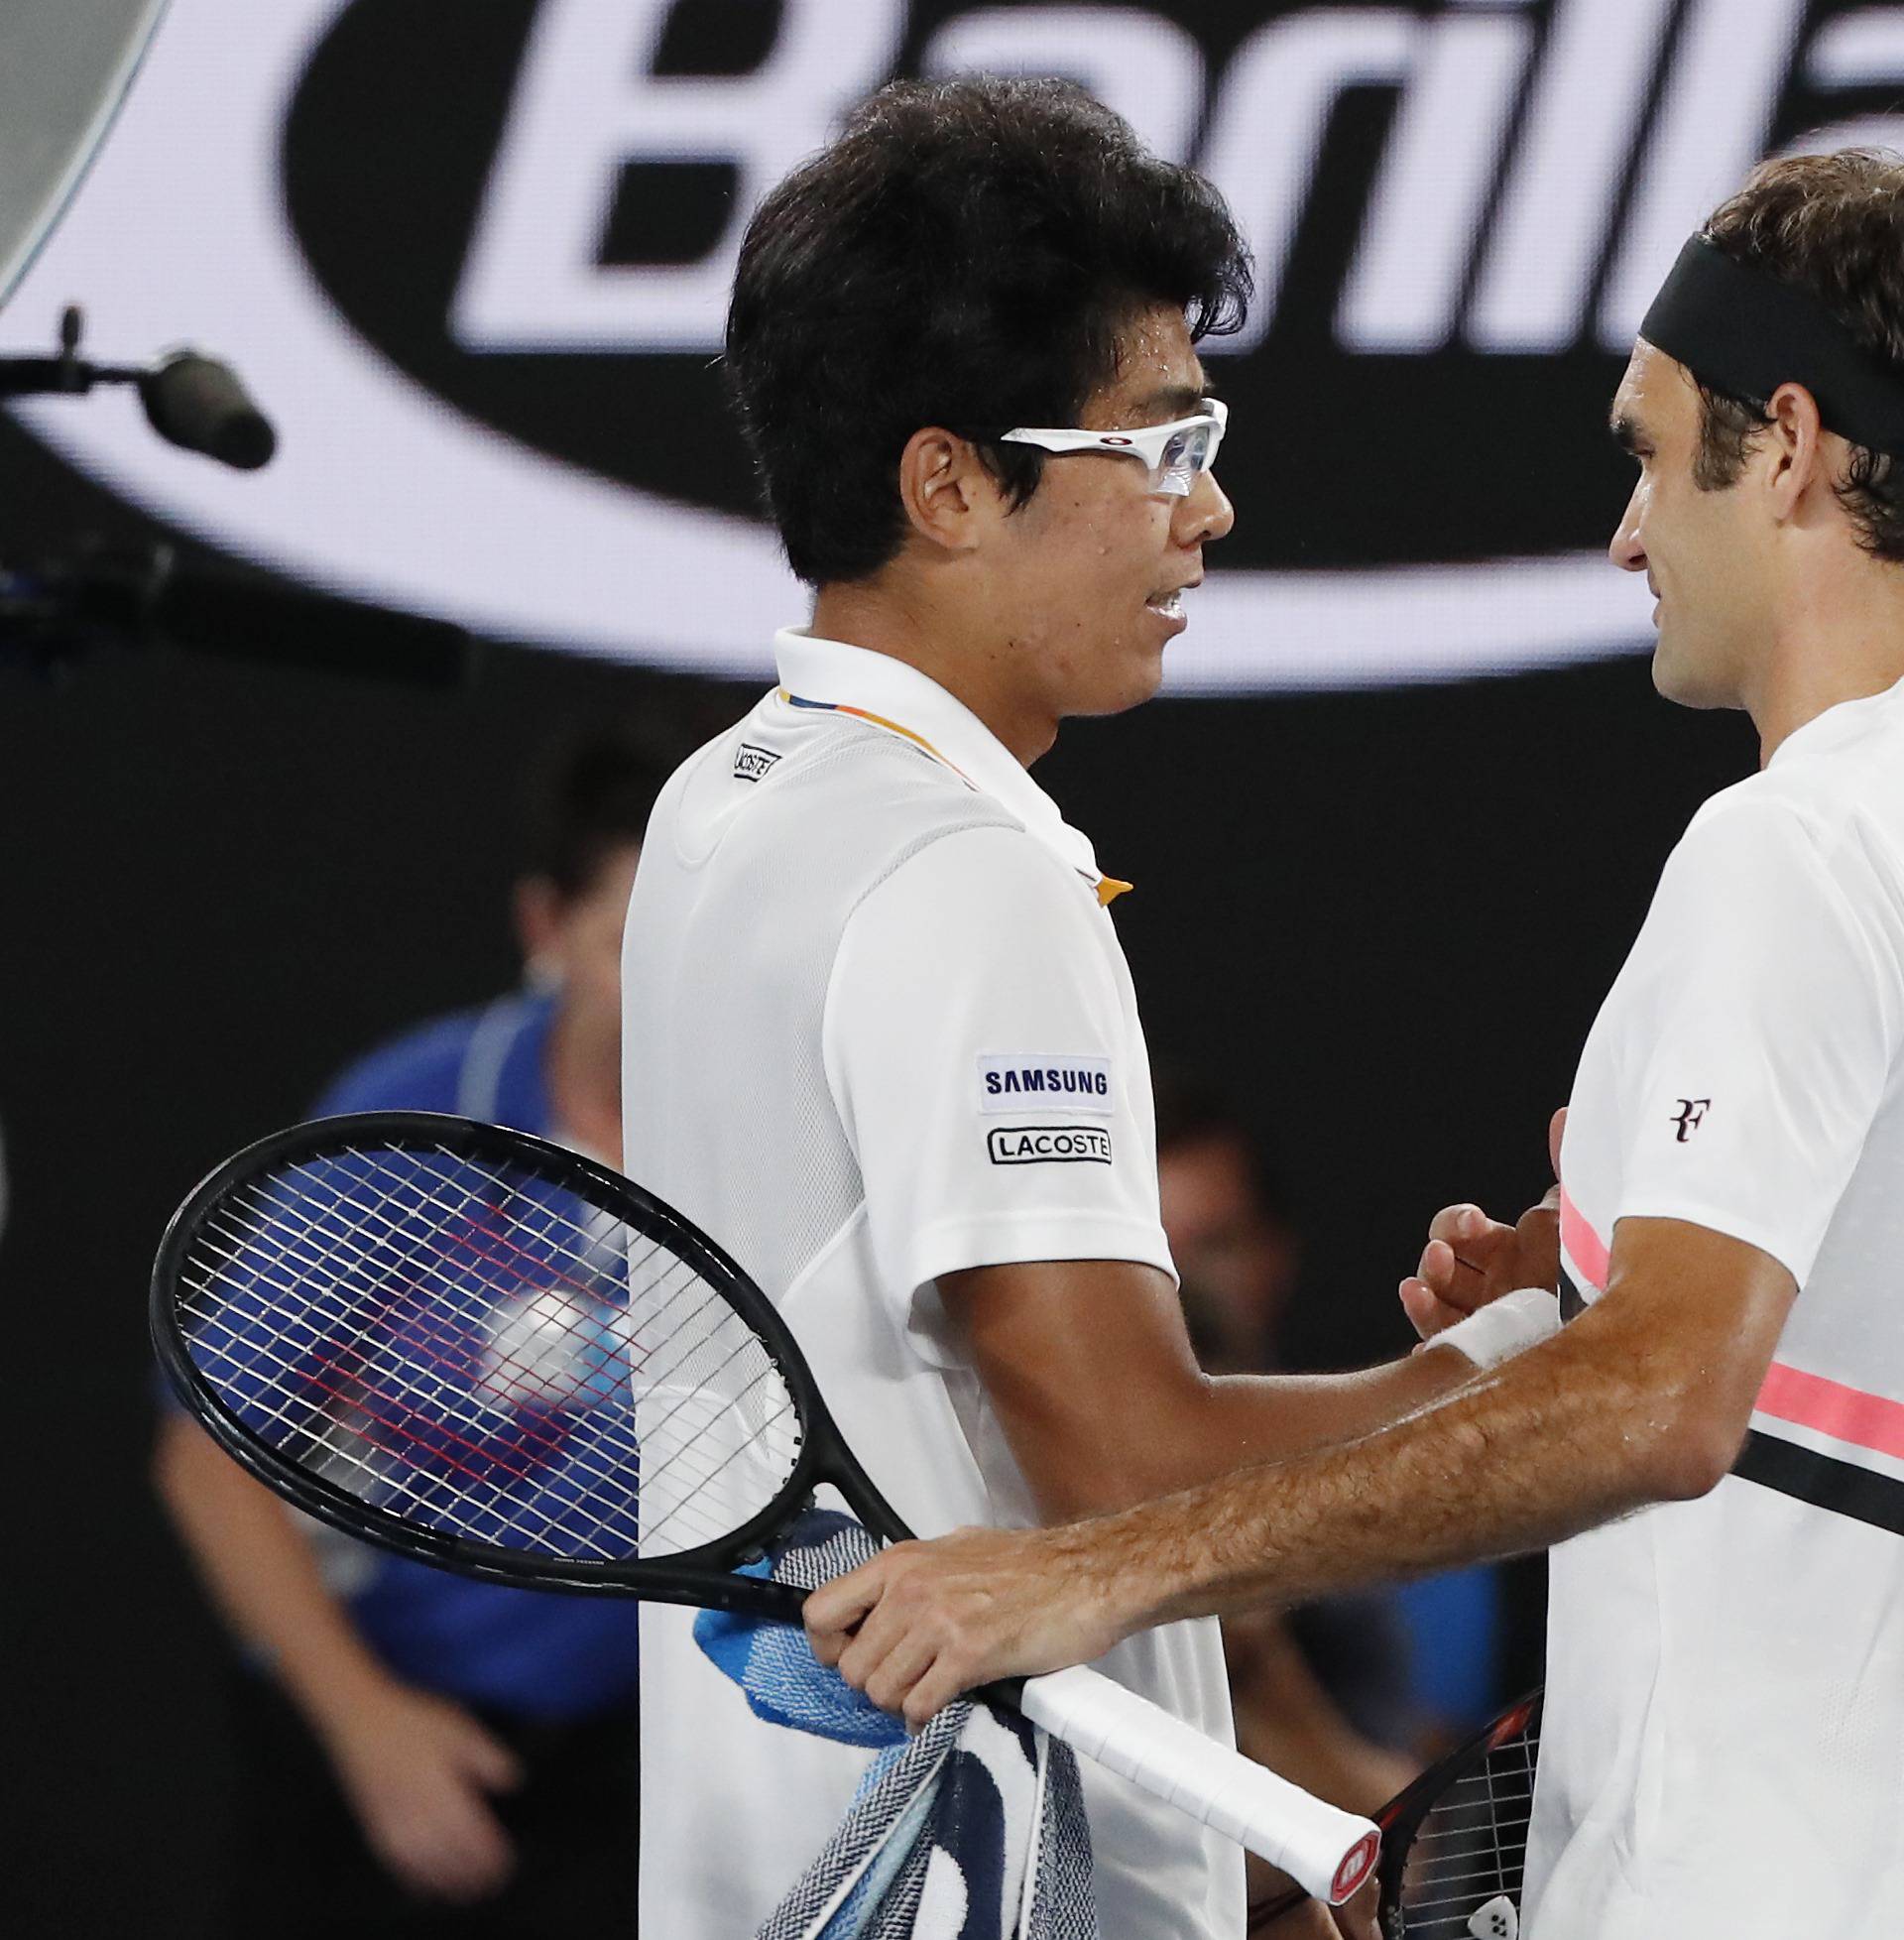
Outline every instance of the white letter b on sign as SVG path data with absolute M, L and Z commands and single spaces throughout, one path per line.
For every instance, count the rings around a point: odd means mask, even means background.
M 541 0 L 452 308 L 451 331 L 465 348 L 476 351 L 600 350 L 695 352 L 719 348 L 728 292 L 745 220 L 761 195 L 797 161 L 824 144 L 839 113 L 891 73 L 904 20 L 900 0 L 786 0 L 776 44 L 759 68 L 744 76 L 654 76 L 654 68 L 671 0 Z M 735 200 L 720 242 L 698 263 L 605 267 L 597 259 L 622 167 L 640 161 L 731 163 L 741 172 Z

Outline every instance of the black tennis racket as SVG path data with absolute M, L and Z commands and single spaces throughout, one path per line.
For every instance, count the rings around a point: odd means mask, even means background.
M 843 1442 L 779 1314 L 731 1259 L 680 1215 L 620 1175 L 545 1141 L 437 1114 L 378 1113 L 316 1121 L 267 1138 L 216 1168 L 173 1218 L 156 1263 L 150 1311 L 156 1353 L 184 1403 L 234 1458 L 288 1502 L 351 1534 L 425 1562 L 498 1582 L 696 1605 L 797 1624 L 806 1590 L 767 1575 L 760 1559 L 827 1484 L 882 1542 L 910 1535 Z M 1073 1747 L 1265 1857 L 1332 1902 L 1352 1893 L 1375 1859 L 1375 1828 L 1313 1797 L 1104 1677 L 1080 1667 L 995 1692 Z
M 1377 1867 L 1379 1919 L 1385 1940 L 1516 1940 L 1539 1742 L 1542 1695 L 1538 1689 L 1502 1712 L 1488 1727 L 1424 1771 L 1375 1815 L 1381 1838 Z M 1271 1936 L 1276 1921 L 1309 1896 L 1295 1889 L 1250 1906 L 1250 1934 Z

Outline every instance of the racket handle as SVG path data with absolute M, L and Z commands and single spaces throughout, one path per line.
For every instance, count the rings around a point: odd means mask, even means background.
M 1023 1715 L 1079 1752 L 1279 1867 L 1314 1897 L 1336 1905 L 1350 1896 L 1368 1876 L 1378 1854 L 1379 1836 L 1373 1823 L 1328 1804 L 1098 1672 L 1078 1666 L 1025 1681 L 1019 1701 Z

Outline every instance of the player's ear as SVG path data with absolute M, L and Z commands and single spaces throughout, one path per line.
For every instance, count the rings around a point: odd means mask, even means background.
M 1773 514 L 1782 523 L 1794 517 L 1807 491 L 1818 482 L 1832 482 L 1824 448 L 1827 437 L 1813 394 L 1800 384 L 1788 383 L 1780 386 L 1766 405 L 1768 424 L 1765 440 L 1771 460 L 1766 479 L 1773 496 Z
M 968 552 L 977 546 L 988 516 L 995 512 L 1000 500 L 998 484 L 971 442 L 941 427 L 926 427 L 914 432 L 901 453 L 898 470 L 899 495 L 911 530 L 921 539 L 946 552 Z

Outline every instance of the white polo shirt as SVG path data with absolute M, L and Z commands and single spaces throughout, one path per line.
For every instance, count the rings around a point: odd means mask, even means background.
M 1895 1940 L 1904 1895 L 1904 688 L 1831 709 L 1787 739 L 1764 771 L 1705 803 L 1667 865 L 1646 922 L 1585 1044 L 1562 1152 L 1563 1307 L 1600 1296 L 1617 1221 L 1629 1216 L 1681 1218 L 1751 1243 L 1786 1266 L 1800 1285 L 1735 1470 L 1703 1500 L 1659 1507 L 1561 1544 L 1552 1559 L 1547 1708 L 1525 1909 L 1528 1940 L 1633 1940 L 1650 1934 L 1750 1940 L 1830 1933 L 1838 1940 Z
M 626 1167 L 724 1244 L 784 1313 L 849 1443 L 899 1515 L 919 1533 L 1036 1519 L 1028 1490 L 938 1297 L 935 1277 L 964 1268 L 1018 1261 L 1118 1258 L 1173 1271 L 1158 1214 L 1150 1075 L 1132 990 L 1090 845 L 973 714 L 923 674 L 890 657 L 788 631 L 775 642 L 782 686 L 676 772 L 656 804 L 634 888 L 624 958 Z M 694 1643 L 693 1612 L 651 1606 L 642 1612 L 642 1932 L 655 1940 L 737 1940 L 755 1930 L 835 1831 L 872 1755 L 756 1717 L 741 1691 Z M 1085 1760 L 1084 1777 L 1104 1940 L 1232 1940 L 1244 1930 L 1240 1850 Z M 1135 1637 L 1103 1659 L 1103 1669 L 1227 1744 L 1233 1730 L 1217 1626 L 1198 1622 Z

